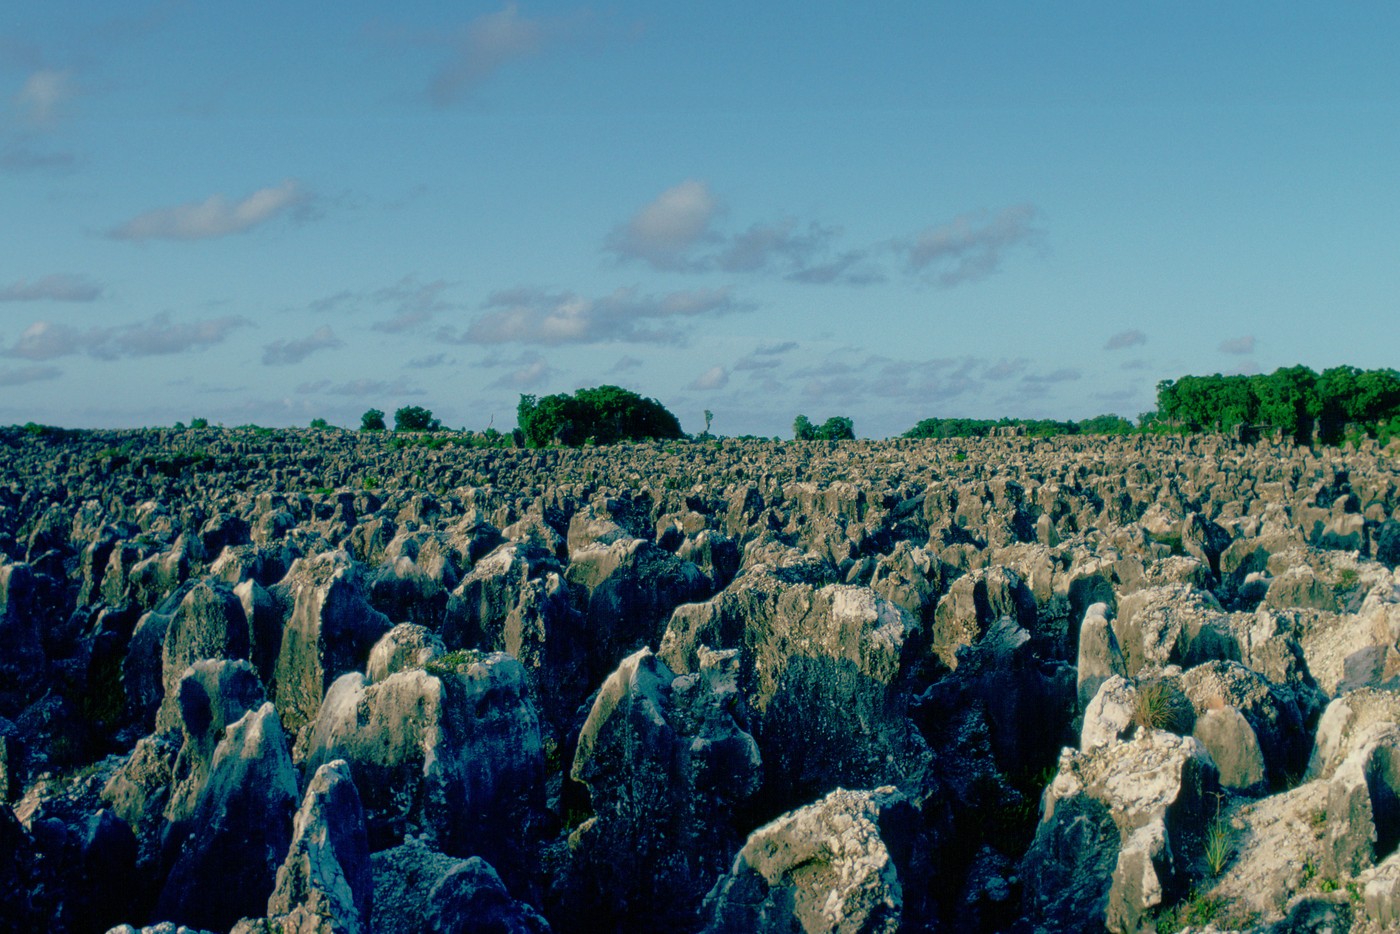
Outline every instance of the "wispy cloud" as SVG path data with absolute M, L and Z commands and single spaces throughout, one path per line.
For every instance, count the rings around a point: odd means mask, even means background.
M 1226 340 L 1219 344 L 1218 350 L 1223 353 L 1235 355 L 1247 355 L 1255 351 L 1256 339 L 1253 334 L 1240 337 Z
M 50 365 L 36 365 L 27 367 L 11 368 L 0 368 L 0 386 L 10 387 L 58 378 L 62 372 L 58 367 Z
M 412 369 L 429 369 L 443 366 L 455 361 L 448 354 L 442 353 L 438 353 L 408 360 L 404 367 Z
M 476 318 L 461 336 L 445 329 L 438 332 L 438 339 L 453 343 L 561 345 L 609 342 L 680 343 L 686 338 L 685 320 L 749 310 L 753 306 L 737 301 L 727 289 L 704 289 L 647 295 L 633 287 L 621 288 L 601 298 L 592 299 L 572 293 L 551 293 L 525 288 L 495 293 L 484 305 L 485 313 Z
M 101 298 L 104 290 L 101 284 L 86 276 L 59 273 L 48 275 L 33 281 L 20 280 L 0 289 L 0 302 L 60 301 L 65 302 L 91 302 Z
M 101 360 L 164 355 L 204 349 L 222 342 L 234 331 L 249 324 L 246 319 L 234 315 L 201 321 L 175 322 L 167 311 L 147 320 L 110 328 L 97 327 L 81 330 L 70 325 L 39 321 L 29 326 L 15 343 L 0 354 L 7 357 L 35 360 L 48 360 L 81 353 Z
M 1023 373 L 1029 365 L 1030 361 L 1025 358 L 1018 358 L 1012 359 L 1002 358 L 994 363 L 988 364 L 982 371 L 982 377 L 987 380 L 996 381 L 1008 379 Z
M 347 381 L 335 382 L 325 379 L 302 383 L 295 387 L 295 393 L 303 395 L 331 395 L 351 397 L 386 396 L 395 397 L 424 395 L 426 391 L 413 385 L 405 378 L 387 381 L 363 377 Z
M 343 341 L 336 337 L 329 326 L 322 326 L 307 337 L 292 341 L 278 340 L 265 345 L 262 360 L 262 364 L 272 366 L 298 364 L 314 353 L 343 346 Z
M 72 71 L 49 68 L 40 68 L 29 75 L 20 89 L 14 96 L 14 101 L 24 120 L 34 127 L 49 128 L 59 119 L 64 104 L 78 93 L 78 85 Z
M 487 385 L 490 388 L 502 388 L 517 391 L 536 389 L 545 385 L 560 372 L 548 363 L 543 356 L 535 352 L 528 352 L 516 358 L 510 359 L 503 358 L 492 361 L 483 361 L 482 365 L 489 367 L 508 367 L 507 371 Z
M 1103 347 L 1107 350 L 1119 350 L 1142 345 L 1147 342 L 1147 335 L 1138 329 L 1131 329 L 1118 332 L 1110 336 Z
M 427 323 L 439 312 L 460 307 L 460 305 L 444 300 L 441 295 L 452 284 L 441 279 L 426 283 L 420 283 L 415 276 L 406 276 L 394 285 L 374 291 L 371 296 L 376 303 L 392 307 L 394 311 L 390 317 L 371 325 L 372 329 L 387 333 L 399 333 L 413 330 Z
M 717 225 L 725 211 L 722 201 L 704 180 L 689 179 L 667 189 L 607 235 L 603 249 L 617 261 L 642 263 L 660 271 L 696 273 L 716 272 L 782 277 L 788 281 L 816 285 L 866 286 L 887 281 L 890 256 L 898 258 L 907 274 L 947 286 L 986 277 L 999 269 L 1004 255 L 1016 247 L 1042 245 L 1043 233 L 1036 225 L 1041 213 L 1031 204 L 1015 205 L 991 217 L 985 213 L 964 214 L 943 225 L 930 227 L 917 234 L 856 248 L 842 248 L 838 243 L 842 230 L 831 225 L 789 217 L 756 223 L 731 234 Z
M 1062 368 L 1046 373 L 1033 373 L 1021 377 L 1021 383 L 1028 385 L 1042 385 L 1080 380 L 1083 374 L 1080 370 L 1072 368 Z
M 432 76 L 427 91 L 428 100 L 436 107 L 447 107 L 466 98 L 491 76 L 510 63 L 538 55 L 548 46 L 561 44 L 581 36 L 585 18 L 579 15 L 533 18 L 521 15 L 516 3 L 510 2 L 499 11 L 482 15 L 470 21 L 452 42 L 452 55 Z
M 260 189 L 237 201 L 232 201 L 222 194 L 215 194 L 203 200 L 149 211 L 111 229 L 108 234 L 112 239 L 142 241 L 153 239 L 182 240 L 211 239 L 244 232 L 284 214 L 300 211 L 304 216 L 311 199 L 296 180 L 290 179 L 277 186 Z
M 629 355 L 625 355 L 619 358 L 609 370 L 609 374 L 619 374 L 640 368 L 644 366 L 644 361 L 639 358 Z
M 997 271 L 1006 252 L 1018 246 L 1036 245 L 1043 236 L 1034 225 L 1039 217 L 1039 210 L 1027 203 L 1007 208 L 992 217 L 983 212 L 962 214 L 945 224 L 924 230 L 913 238 L 897 244 L 897 249 L 904 254 L 907 270 L 948 287 L 983 278 Z
M 59 172 L 70 169 L 77 164 L 77 158 L 72 152 L 39 150 L 23 143 L 13 143 L 6 146 L 0 153 L 0 170 L 10 173 L 41 172 Z

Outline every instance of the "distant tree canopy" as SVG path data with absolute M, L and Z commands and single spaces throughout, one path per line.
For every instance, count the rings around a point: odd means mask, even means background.
M 616 386 L 605 385 L 589 389 L 579 389 L 572 395 L 558 394 L 537 398 L 533 395 L 521 395 L 517 410 L 518 425 L 529 447 L 540 447 L 555 443 L 576 446 L 587 443 L 606 444 L 627 440 L 678 439 L 684 436 L 677 418 L 657 401 Z
M 372 408 L 362 413 L 360 431 L 371 432 L 383 431 L 387 428 L 384 419 L 384 411 Z
M 1302 365 L 1280 369 L 1268 375 L 1187 376 L 1157 384 L 1159 418 L 1193 431 L 1209 430 L 1230 431 L 1242 424 L 1277 429 L 1301 442 L 1310 440 L 1316 426 L 1324 442 L 1340 441 L 1346 425 L 1353 424 L 1372 434 L 1394 432 L 1393 422 L 1400 417 L 1400 373 L 1393 369 L 1362 370 L 1351 366 L 1338 366 L 1318 374 Z
M 395 427 L 395 432 L 414 432 L 437 431 L 441 430 L 441 421 L 433 417 L 431 410 L 418 406 L 405 406 L 396 410 L 394 415 Z
M 1123 435 L 1136 430 L 1132 422 L 1120 416 L 1105 414 L 1077 422 L 1071 421 L 1013 419 L 930 418 L 922 420 L 901 437 L 913 439 L 964 438 L 988 437 L 1002 429 L 1019 430 L 1032 437 L 1047 437 L 1078 434 L 1099 435 Z
M 835 416 L 828 419 L 820 426 L 814 426 L 805 415 L 799 414 L 794 421 L 793 430 L 795 440 L 803 441 L 820 440 L 854 440 L 853 420 L 849 417 Z

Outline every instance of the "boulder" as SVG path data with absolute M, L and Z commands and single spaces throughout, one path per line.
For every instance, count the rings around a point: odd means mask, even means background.
M 651 542 L 631 537 L 570 548 L 571 560 L 564 577 L 586 594 L 584 636 L 589 668 L 595 679 L 612 670 L 623 658 L 644 646 L 657 650 L 672 612 L 679 605 L 707 599 L 711 592 L 710 583 L 696 565 L 672 555 Z
M 839 786 L 868 787 L 884 784 L 918 783 L 931 758 L 927 745 L 907 717 L 908 696 L 903 689 L 904 644 L 915 624 L 907 613 L 865 588 L 831 584 L 821 588 L 789 583 L 763 565 L 742 574 L 730 587 L 706 603 L 684 605 L 674 612 L 658 654 L 674 672 L 687 673 L 699 670 L 701 647 L 739 650 L 737 683 L 764 761 L 763 809 L 775 814 Z
M 346 672 L 364 670 L 371 647 L 391 626 L 389 619 L 370 606 L 361 587 L 357 566 L 343 550 L 297 561 L 285 578 L 270 590 L 283 609 L 285 622 L 274 678 L 276 683 L 275 704 L 288 729 L 296 732 L 316 717 L 326 690 L 335 679 Z
M 277 873 L 275 887 L 267 903 L 267 916 L 283 930 L 307 934 L 358 934 L 369 931 L 374 886 L 368 841 L 360 798 L 346 762 L 337 759 L 320 767 L 314 774 L 293 823 L 292 837 L 288 852 Z
M 154 917 L 193 926 L 227 931 L 242 917 L 262 915 L 274 885 L 277 867 L 287 851 L 298 797 L 296 777 L 281 724 L 270 702 L 230 725 L 215 751 L 209 777 L 198 799 L 189 834 L 181 846 L 157 902 Z
M 421 668 L 440 656 L 446 654 L 446 649 L 441 639 L 425 626 L 409 623 L 400 623 L 384 634 L 371 650 L 366 669 L 366 683 L 371 684 L 385 680 L 389 676 L 399 671 Z
M 313 770 L 336 759 L 346 760 L 360 790 L 371 846 L 378 850 L 418 833 L 451 855 L 482 855 L 503 871 L 514 886 L 525 884 L 531 849 L 539 834 L 543 806 L 544 754 L 539 723 L 525 672 L 520 663 L 506 654 L 457 651 L 430 661 L 427 669 L 404 669 L 370 685 L 358 672 L 344 675 L 333 684 L 307 739 L 305 769 Z
M 1078 642 L 1077 693 L 1080 709 L 1086 709 L 1103 683 L 1113 676 L 1126 676 L 1127 670 L 1126 663 L 1111 624 L 1107 616 L 1108 606 L 1104 603 L 1093 603 L 1086 611 L 1080 626 Z
M 571 775 L 587 786 L 594 814 L 570 836 L 572 861 L 564 911 L 568 916 L 592 918 L 599 927 L 634 926 L 641 917 L 654 930 L 694 929 L 699 903 L 742 839 L 734 818 L 761 783 L 762 769 L 757 743 L 735 720 L 742 715 L 736 682 L 738 650 L 715 653 L 702 649 L 699 671 L 678 677 L 647 648 L 629 656 L 603 684 L 579 735 Z
M 371 857 L 374 884 L 373 909 L 368 929 L 380 934 L 441 934 L 474 931 L 507 934 L 546 934 L 551 927 L 531 906 L 512 897 L 491 865 L 479 857 L 453 858 L 436 851 L 420 839 L 411 838 L 394 848 L 374 853 Z
M 1045 790 L 1037 835 L 1021 864 L 1024 909 L 1029 920 L 1050 930 L 1075 930 L 1096 920 L 1113 932 L 1133 932 L 1151 912 L 1174 901 L 1185 889 L 1191 874 L 1192 855 L 1201 849 L 1207 815 L 1212 813 L 1207 799 L 1218 787 L 1216 767 L 1199 741 L 1158 730 L 1144 730 L 1131 740 L 1102 746 L 1088 753 L 1063 749 L 1056 776 Z M 1065 864 L 1080 868 L 1085 875 L 1075 881 L 1072 891 L 1062 891 Z M 1056 817 L 1060 807 L 1075 801 L 1068 816 Z M 1105 810 L 1116 828 L 1116 835 L 1103 822 Z M 1069 851 L 1073 845 L 1087 848 L 1081 852 Z
M 915 810 L 903 795 L 890 786 L 868 791 L 835 790 L 812 804 L 783 815 L 751 833 L 727 873 L 720 877 L 704 900 L 705 932 L 876 932 L 893 934 L 901 929 L 904 894 L 899 865 L 904 829 L 918 818 Z

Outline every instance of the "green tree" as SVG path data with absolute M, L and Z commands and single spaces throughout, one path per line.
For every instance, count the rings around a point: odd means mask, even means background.
M 361 420 L 360 430 L 367 432 L 378 432 L 386 430 L 386 424 L 384 419 L 385 413 L 381 410 L 372 408 L 363 413 Z
M 327 420 L 323 418 L 314 418 L 310 423 L 310 428 L 316 430 L 326 430 L 331 427 Z
M 821 440 L 855 440 L 852 418 L 840 416 L 834 416 L 827 419 L 816 431 L 817 438 Z
M 606 385 L 577 391 L 573 395 L 559 394 L 538 398 L 532 395 L 521 395 L 517 410 L 517 423 L 527 443 L 533 448 L 556 443 L 574 446 L 586 443 L 607 444 L 628 440 L 675 439 L 684 437 L 678 419 L 660 403 L 617 386 Z
M 816 436 L 816 429 L 805 415 L 799 413 L 794 420 L 793 429 L 794 439 L 800 441 L 806 441 L 815 440 Z
M 418 406 L 406 406 L 398 408 L 394 414 L 395 432 L 429 432 L 441 430 L 441 422 L 434 418 L 431 410 Z

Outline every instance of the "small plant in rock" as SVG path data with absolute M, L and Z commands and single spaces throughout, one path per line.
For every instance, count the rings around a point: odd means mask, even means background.
M 1154 729 L 1174 731 L 1180 728 L 1181 717 L 1169 685 L 1161 681 L 1143 684 L 1138 686 L 1134 700 L 1133 723 L 1142 729 Z
M 1351 568 L 1343 568 L 1337 575 L 1336 585 L 1338 589 L 1347 590 L 1353 590 L 1359 585 L 1359 575 L 1357 571 Z
M 1360 905 L 1364 900 L 1364 893 L 1360 884 L 1354 881 L 1350 881 L 1346 883 L 1347 898 L 1355 905 Z
M 1205 838 L 1204 853 L 1209 870 L 1213 876 L 1219 876 L 1227 863 L 1231 854 L 1233 845 L 1233 830 L 1227 821 L 1217 814 L 1216 818 L 1208 825 Z
M 1329 893 L 1337 891 L 1340 886 L 1338 880 L 1329 877 L 1322 879 L 1319 883 L 1319 890 L 1324 893 Z

